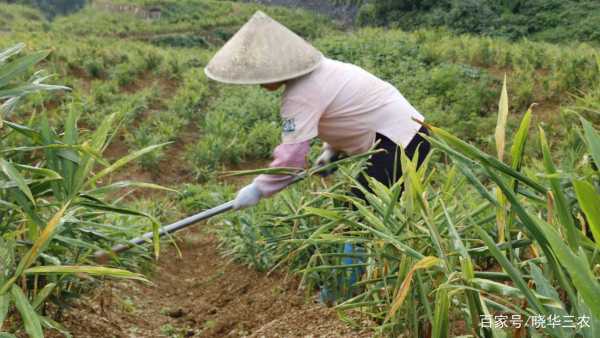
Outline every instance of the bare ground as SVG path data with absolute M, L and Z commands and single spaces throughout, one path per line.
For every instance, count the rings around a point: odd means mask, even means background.
M 173 247 L 167 249 L 150 277 L 152 285 L 129 281 L 108 281 L 100 288 L 75 302 L 72 308 L 66 311 L 61 320 L 75 338 L 143 337 L 371 337 L 372 333 L 365 329 L 354 329 L 339 320 L 334 310 L 318 304 L 315 297 L 306 297 L 306 293 L 298 290 L 298 283 L 295 278 L 279 273 L 268 275 L 228 261 L 219 254 L 217 247 L 218 241 L 214 236 L 206 231 L 187 231 L 178 242 L 181 258 Z

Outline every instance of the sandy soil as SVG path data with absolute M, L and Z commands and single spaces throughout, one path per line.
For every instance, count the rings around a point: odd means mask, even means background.
M 280 274 L 267 275 L 241 265 L 229 262 L 218 253 L 216 237 L 208 233 L 196 230 L 180 236 L 179 247 L 182 257 L 172 248 L 167 249 L 150 278 L 152 285 L 129 281 L 107 281 L 103 287 L 76 301 L 71 309 L 65 312 L 61 320 L 76 338 L 140 337 L 362 337 L 371 337 L 372 333 L 365 329 L 353 329 L 339 320 L 334 310 L 316 303 L 315 297 L 306 297 L 304 292 L 298 290 L 298 284 L 294 278 Z

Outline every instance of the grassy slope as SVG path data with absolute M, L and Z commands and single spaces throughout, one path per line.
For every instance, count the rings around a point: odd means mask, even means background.
M 139 148 L 149 144 L 178 140 L 186 131 L 195 133 L 197 125 L 205 129 L 204 112 L 210 99 L 217 98 L 221 87 L 214 83 L 209 84 L 201 69 L 211 55 L 258 7 L 213 1 L 179 1 L 164 4 L 162 20 L 155 22 L 146 20 L 129 12 L 118 13 L 89 8 L 67 17 L 59 18 L 48 24 L 39 15 L 34 25 L 20 25 L 18 21 L 8 26 L 13 30 L 2 35 L 2 45 L 7 46 L 18 41 L 26 42 L 30 50 L 49 48 L 54 50 L 47 68 L 74 90 L 71 94 L 44 102 L 52 114 L 62 115 L 62 108 L 54 109 L 64 103 L 80 106 L 83 110 L 82 121 L 88 125 L 96 125 L 107 113 L 118 112 L 124 119 L 124 125 L 136 127 L 125 130 L 121 137 L 127 148 Z M 315 17 L 304 12 L 274 8 L 269 13 L 290 24 L 292 28 L 309 38 L 319 36 L 328 26 L 327 21 L 320 18 L 315 26 Z M 234 162 L 244 157 L 267 157 L 275 140 L 270 136 L 270 143 L 256 151 L 243 149 L 224 156 Z M 148 170 L 157 169 L 163 154 L 155 153 L 144 158 L 142 164 Z M 219 166 L 216 159 L 210 163 L 197 163 L 199 175 L 205 175 L 207 166 L 213 169 Z M 248 134 L 265 134 L 266 126 L 254 128 L 245 120 Z M 25 113 L 38 105 L 41 98 L 20 110 Z M 276 115 L 260 111 L 254 120 Z M 20 7 L 3 5 L 6 12 L 13 12 Z M 275 101 L 269 101 L 270 106 L 275 108 Z
M 50 49 L 54 51 L 44 67 L 56 75 L 56 81 L 73 87 L 72 92 L 59 96 L 34 96 L 12 116 L 17 120 L 47 112 L 53 120 L 61 121 L 69 109 L 80 109 L 82 125 L 91 130 L 109 113 L 118 113 L 122 120 L 122 129 L 107 152 L 109 158 L 116 158 L 132 150 L 167 141 L 175 142 L 158 151 L 146 155 L 119 178 L 150 180 L 169 186 L 180 186 L 191 196 L 208 201 L 191 203 L 185 209 L 192 211 L 209 207 L 214 200 L 204 189 L 180 184 L 214 179 L 217 172 L 258 160 L 260 164 L 269 158 L 271 149 L 278 141 L 278 94 L 271 94 L 254 87 L 223 86 L 207 80 L 201 70 L 215 50 L 258 8 L 262 8 L 313 42 L 330 57 L 358 64 L 395 85 L 432 122 L 490 149 L 493 145 L 492 132 L 496 117 L 497 94 L 503 73 L 509 73 L 511 113 L 520 115 L 532 101 L 539 103 L 534 119 L 551 125 L 548 131 L 555 144 L 567 142 L 572 119 L 562 114 L 577 103 L 568 93 L 588 93 L 581 101 L 588 105 L 598 101 L 598 50 L 585 45 L 569 48 L 550 44 L 525 41 L 513 43 L 500 39 L 453 35 L 444 31 L 420 31 L 408 33 L 399 30 L 363 29 L 349 34 L 332 27 L 327 20 L 301 11 L 218 1 L 162 1 L 163 17 L 157 21 L 145 20 L 128 12 L 118 13 L 95 9 L 87 9 L 48 23 L 36 11 L 13 5 L 0 5 L 2 15 L 11 31 L 0 33 L 0 45 L 4 47 L 19 41 L 26 42 L 29 50 Z M 509 129 L 513 131 L 519 118 L 509 118 Z M 155 1 L 137 1 L 137 5 L 154 5 Z
M 0 45 L 4 47 L 19 41 L 27 42 L 29 50 L 48 48 L 54 50 L 45 67 L 56 76 L 57 81 L 72 86 L 73 92 L 60 96 L 35 96 L 15 114 L 17 119 L 47 111 L 50 116 L 60 120 L 68 109 L 81 109 L 81 123 L 91 129 L 109 113 L 118 113 L 122 119 L 122 131 L 107 152 L 113 158 L 144 146 L 169 141 L 175 142 L 159 151 L 144 156 L 138 165 L 130 168 L 126 178 L 152 179 L 166 185 L 177 185 L 191 181 L 211 179 L 226 165 L 242 166 L 244 162 L 269 159 L 271 148 L 278 142 L 278 94 L 269 94 L 257 88 L 220 85 L 207 80 L 201 70 L 214 51 L 258 8 L 262 8 L 313 42 L 329 56 L 360 65 L 394 84 L 432 122 L 491 149 L 493 142 L 490 136 L 496 119 L 496 97 L 503 74 L 508 73 L 512 114 L 521 114 L 531 102 L 537 102 L 536 118 L 550 124 L 549 134 L 557 143 L 564 142 L 570 126 L 569 118 L 561 114 L 577 103 L 569 94 L 586 95 L 580 101 L 588 105 L 598 101 L 599 54 L 597 49 L 584 45 L 569 47 L 526 41 L 511 43 L 503 39 L 453 35 L 449 32 L 424 30 L 408 33 L 399 30 L 363 29 L 347 34 L 331 26 L 327 20 L 301 11 L 219 1 L 135 1 L 136 6 L 161 4 L 164 13 L 159 21 L 148 21 L 129 12 L 117 13 L 91 8 L 49 23 L 36 11 L 13 5 L 0 5 L 0 10 L 9 30 L 0 34 Z M 514 129 L 517 119 L 509 118 L 509 129 Z
M 92 126 L 109 112 L 121 112 L 127 127 L 121 138 L 126 148 L 138 148 L 154 143 L 181 140 L 175 147 L 188 149 L 168 150 L 148 155 L 142 161 L 143 168 L 161 176 L 158 169 L 166 153 L 174 153 L 196 178 L 206 179 L 225 162 L 234 164 L 246 160 L 268 158 L 271 146 L 277 142 L 277 96 L 262 93 L 253 88 L 225 87 L 207 81 L 201 70 L 212 53 L 259 7 L 253 5 L 215 1 L 181 1 L 175 2 L 135 1 L 136 6 L 160 5 L 163 9 L 162 20 L 148 21 L 128 12 L 117 13 L 90 8 L 47 24 L 41 19 L 27 21 L 29 25 L 9 25 L 15 32 L 2 34 L 2 45 L 25 40 L 31 49 L 50 48 L 54 50 L 48 68 L 74 89 L 73 93 L 45 104 L 54 112 L 61 114 L 60 104 L 77 105 L 83 108 L 82 120 Z M 322 20 L 303 12 L 269 7 L 270 13 L 304 36 L 312 40 L 329 56 L 358 64 L 396 85 L 408 99 L 437 124 L 448 125 L 461 136 L 485 144 L 495 119 L 495 96 L 503 73 L 508 72 L 513 96 L 511 101 L 515 111 L 523 111 L 532 102 L 540 103 L 546 120 L 552 123 L 563 123 L 558 116 L 559 106 L 571 102 L 566 92 L 588 91 L 596 87 L 598 50 L 585 46 L 564 48 L 542 43 L 523 42 L 512 44 L 500 39 L 457 36 L 443 32 L 421 31 L 409 33 L 365 29 L 350 35 L 339 32 Z M 195 133 L 204 133 L 205 137 L 198 142 L 193 142 Z M 233 121 L 243 129 L 233 130 L 227 126 Z
M 600 4 L 593 0 L 529 0 L 525 1 L 519 0 L 493 1 L 489 0 L 475 1 L 467 0 L 447 1 L 381 1 L 364 4 L 366 1 L 342 0 L 332 0 L 338 3 L 363 3 L 357 18 L 358 22 L 364 24 L 386 25 L 411 30 L 428 27 L 445 27 L 454 32 L 480 34 L 514 39 L 527 38 L 541 41 L 570 43 L 574 41 L 585 41 L 600 44 Z
M 167 2 L 163 19 L 156 22 L 140 19 L 129 13 L 114 14 L 96 10 L 88 10 L 48 23 L 39 14 L 21 7 L 0 5 L 0 10 L 12 31 L 0 33 L 0 46 L 5 47 L 17 41 L 25 41 L 31 50 L 50 47 L 54 52 L 45 67 L 58 74 L 57 81 L 73 86 L 73 92 L 57 98 L 34 97 L 12 117 L 20 120 L 31 116 L 40 102 L 44 102 L 45 111 L 60 122 L 68 109 L 81 109 L 84 126 L 91 129 L 109 112 L 122 114 L 124 129 L 113 151 L 119 153 L 164 141 L 177 141 L 162 153 L 144 158 L 138 173 L 132 167 L 133 174 L 153 172 L 156 178 L 167 184 L 191 181 L 193 177 L 208 178 L 224 164 L 267 158 L 271 147 L 277 140 L 277 95 L 266 94 L 256 88 L 222 86 L 208 82 L 202 73 L 202 68 L 213 52 L 259 7 L 218 1 Z M 586 45 L 568 47 L 524 41 L 516 44 L 500 39 L 458 36 L 442 31 L 420 31 L 408 33 L 397 30 L 365 29 L 349 34 L 337 31 L 323 20 L 302 12 L 268 8 L 268 12 L 312 40 L 329 56 L 359 64 L 394 84 L 435 123 L 482 144 L 490 146 L 500 79 L 504 72 L 508 72 L 513 113 L 522 112 L 531 101 L 538 101 L 543 109 L 541 118 L 550 124 L 549 133 L 555 143 L 562 142 L 570 120 L 560 115 L 575 102 L 567 93 L 590 92 L 582 101 L 598 103 L 598 50 Z M 187 212 L 209 207 L 232 194 L 231 188 L 190 186 L 185 189 L 181 205 Z M 250 231 L 247 226 L 254 221 L 251 211 L 234 220 L 240 227 L 233 230 Z M 154 200 L 157 214 L 165 219 L 174 217 Z M 276 210 L 283 210 L 285 200 L 279 200 Z M 261 262 L 249 261 L 258 266 L 268 265 L 269 261 Z M 256 261 L 256 254 L 245 257 Z M 203 15 L 194 14 L 200 9 Z

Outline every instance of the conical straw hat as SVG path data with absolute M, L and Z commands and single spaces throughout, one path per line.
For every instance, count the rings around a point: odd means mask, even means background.
M 205 68 L 205 72 L 208 77 L 219 82 L 235 84 L 261 84 L 274 83 L 298 77 L 314 70 L 320 63 L 323 56 L 319 51 L 293 32 L 261 11 L 257 11 L 253 16 L 217 53 Z

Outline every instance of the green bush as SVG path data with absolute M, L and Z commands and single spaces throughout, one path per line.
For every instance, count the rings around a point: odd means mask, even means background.
M 356 23 L 362 26 L 371 25 L 375 25 L 379 24 L 378 19 L 379 16 L 377 12 L 377 8 L 375 4 L 371 3 L 368 3 L 361 6 L 357 14 Z
M 84 68 L 89 76 L 93 78 L 99 78 L 103 76 L 103 64 L 97 59 L 92 58 L 88 58 L 85 62 L 84 64 Z
M 198 142 L 188 147 L 186 152 L 188 160 L 193 164 L 196 175 L 199 179 L 205 179 L 225 164 L 237 164 L 247 160 L 269 158 L 272 149 L 279 141 L 280 130 L 275 121 L 279 121 L 279 108 L 278 101 L 279 95 L 269 93 L 257 87 L 238 87 L 228 86 L 223 89 L 218 98 L 208 107 L 208 111 L 199 124 L 200 129 L 204 131 Z
M 0 3 L 0 26 L 3 30 L 7 30 L 14 33 L 19 32 L 35 32 L 44 31 L 47 25 L 42 13 L 40 11 L 27 6 L 14 4 Z M 2 46 L 3 48 L 8 46 Z
M 112 79 L 116 80 L 119 86 L 125 86 L 129 85 L 135 81 L 137 76 L 137 73 L 135 69 L 130 66 L 132 65 L 125 63 L 117 65 L 112 71 L 111 74 Z
M 181 47 L 190 48 L 194 47 L 205 48 L 209 46 L 205 38 L 195 35 L 169 35 L 167 36 L 162 36 L 156 37 L 151 39 L 151 43 L 158 46 Z
M 112 213 L 141 216 L 150 219 L 154 229 L 157 223 L 152 216 L 140 210 L 129 210 L 122 204 L 104 201 L 109 193 L 116 193 L 122 188 L 140 185 L 134 182 L 121 182 L 98 184 L 123 165 L 157 147 L 152 146 L 112 164 L 101 156 L 112 138 L 116 122 L 114 114 L 106 117 L 93 132 L 82 131 L 77 125 L 79 114 L 73 105 L 57 128 L 53 126 L 45 113 L 35 118 L 30 118 L 26 125 L 4 120 L 4 115 L 13 108 L 18 99 L 32 92 L 44 90 L 59 90 L 67 88 L 45 84 L 41 73 L 34 73 L 27 82 L 21 79 L 31 74 L 30 68 L 44 58 L 49 52 L 37 52 L 22 58 L 17 55 L 24 45 L 18 45 L 2 52 L 0 63 L 0 77 L 5 80 L 0 86 L 0 91 L 5 93 L 0 110 L 0 147 L 5 151 L 0 156 L 0 212 L 0 301 L 2 308 L 0 315 L 0 325 L 11 332 L 1 332 L 0 335 L 11 336 L 21 324 L 30 337 L 43 337 L 43 327 L 62 329 L 45 316 L 45 303 L 53 299 L 50 295 L 57 295 L 60 300 L 63 293 L 77 293 L 84 283 L 73 276 L 79 273 L 145 280 L 140 274 L 92 265 L 91 255 L 95 251 L 121 241 L 130 234 L 120 229 L 119 224 L 109 224 L 107 215 Z M 6 320 L 7 314 L 14 315 L 18 313 L 22 321 Z M 11 327 L 4 327 L 5 322 L 11 323 Z M 37 153 L 30 149 L 41 149 Z
M 593 41 L 599 43 L 600 19 L 600 3 L 592 0 L 580 1 L 576 0 L 562 1 L 558 0 L 500 1 L 485 0 L 481 1 L 473 0 L 414 1 L 410 0 L 403 1 L 386 0 L 382 1 L 373 1 L 362 5 L 357 16 L 357 23 L 364 25 L 382 25 L 397 26 L 407 30 L 413 30 L 426 27 L 445 27 L 455 32 L 500 36 L 512 39 L 519 39 L 525 37 L 552 42 Z
M 153 71 L 159 68 L 163 61 L 163 56 L 160 54 L 153 51 L 145 51 L 145 54 L 143 54 L 145 69 L 149 71 Z

